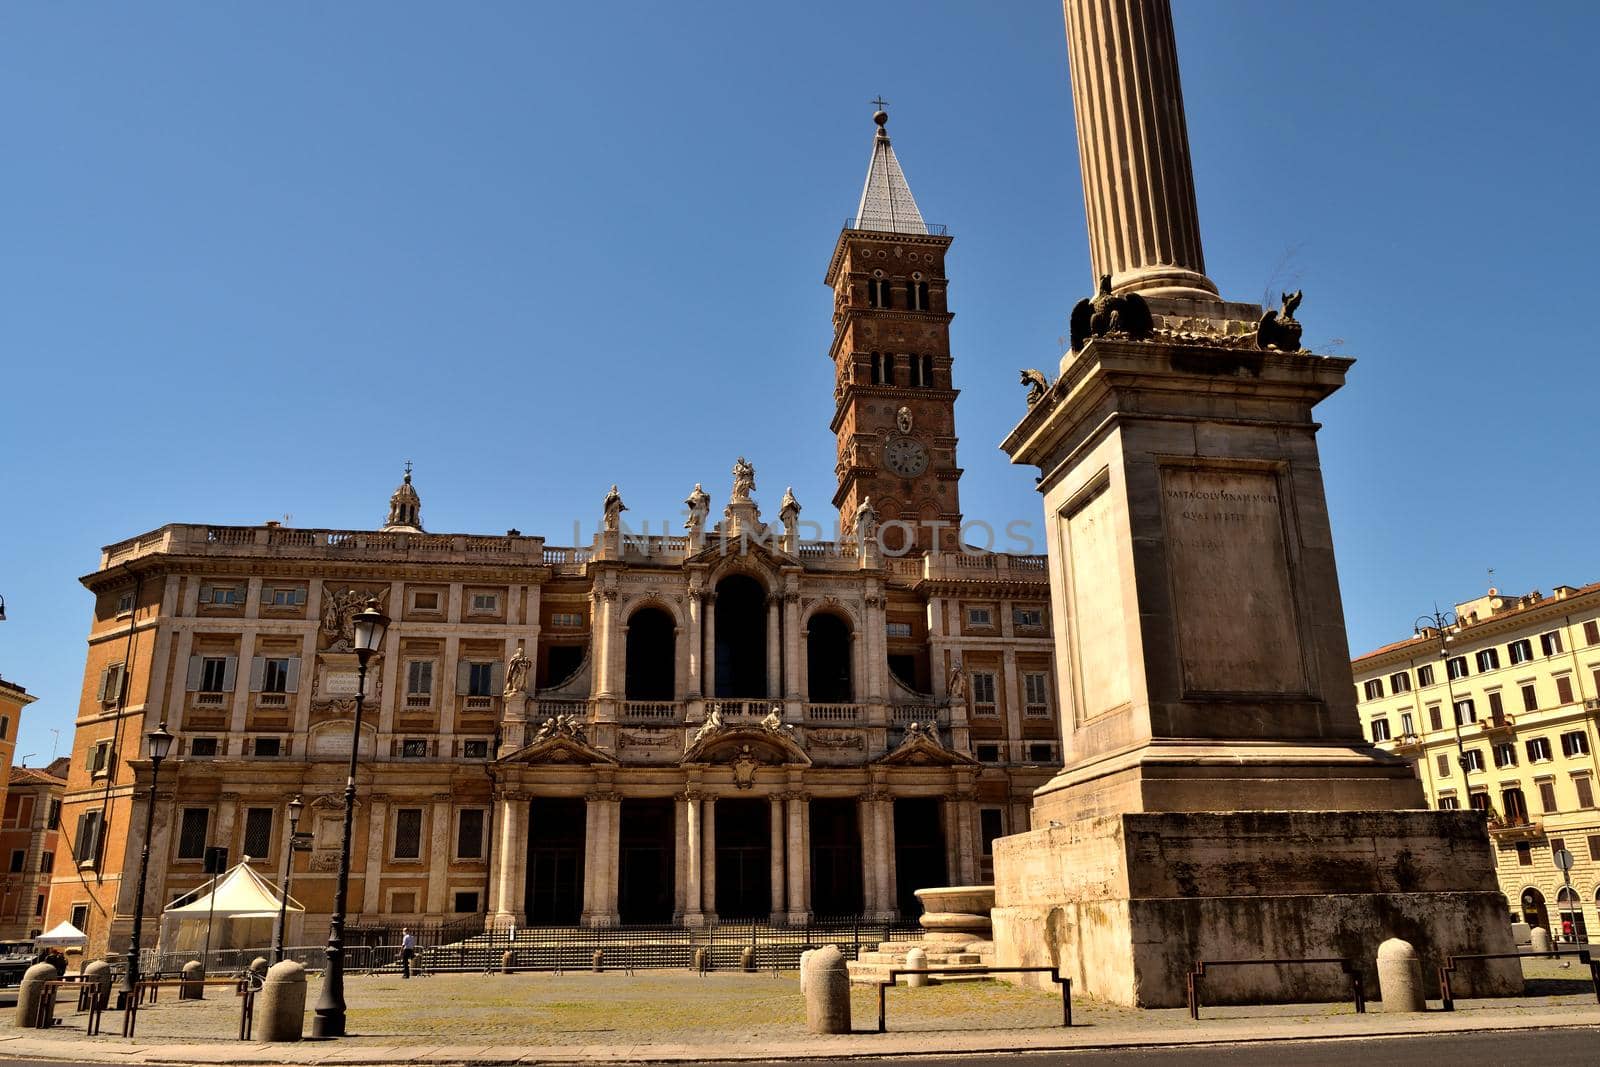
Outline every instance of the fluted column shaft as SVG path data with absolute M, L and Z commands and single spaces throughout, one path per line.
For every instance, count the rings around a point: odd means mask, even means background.
M 1215 298 L 1217 291 L 1205 271 L 1170 5 L 1170 0 L 1063 0 L 1093 275 L 1111 274 L 1116 292 L 1137 291 L 1152 295 Z

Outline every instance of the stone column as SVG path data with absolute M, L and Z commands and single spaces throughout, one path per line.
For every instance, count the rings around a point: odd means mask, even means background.
M 586 827 L 585 863 L 586 873 L 585 898 L 588 902 L 588 910 L 582 921 L 588 926 L 609 926 L 618 923 L 618 873 L 620 842 L 620 793 L 597 790 L 586 796 L 591 817 Z
M 861 852 L 862 904 L 864 914 L 869 918 L 874 917 L 878 909 L 876 829 L 875 814 L 877 806 L 869 792 L 857 798 L 858 832 L 862 846 Z
M 1094 276 L 1111 274 L 1115 291 L 1216 300 L 1216 286 L 1206 278 L 1169 0 L 1063 0 L 1082 177 Z
M 692 698 L 701 694 L 701 671 L 703 656 L 702 609 L 702 594 L 697 591 L 691 591 L 687 602 L 688 624 L 688 661 L 684 691 L 687 696 Z
M 776 923 L 784 918 L 786 897 L 785 888 L 785 829 L 784 798 L 780 793 L 770 796 L 770 902 L 769 921 Z
M 501 797 L 498 815 L 499 839 L 495 853 L 497 897 L 494 921 L 497 927 L 511 927 L 523 923 L 525 915 L 525 884 L 518 876 L 526 857 L 529 801 L 525 794 L 509 791 Z
M 788 832 L 787 837 L 788 911 L 785 920 L 791 925 L 802 925 L 809 921 L 809 860 L 808 851 L 809 805 L 801 792 L 792 792 L 787 795 Z
M 782 635 L 780 615 L 781 597 L 775 594 L 767 596 L 767 635 L 767 696 L 773 700 L 781 699 L 783 692 L 781 673 L 781 647 Z
M 615 590 L 595 590 L 592 602 L 594 641 L 593 653 L 595 661 L 595 695 L 601 698 L 612 697 L 613 682 L 611 664 L 611 654 L 613 642 L 612 610 L 615 600 Z
M 702 692 L 708 697 L 716 697 L 716 653 L 715 604 L 716 596 L 714 592 L 707 592 L 703 595 L 704 605 L 704 621 Z
M 452 902 L 447 899 L 447 890 L 451 860 L 450 851 L 451 794 L 434 794 L 430 824 L 429 847 L 429 875 L 425 910 L 430 915 L 444 917 L 449 914 L 446 909 Z
M 230 714 L 229 731 L 235 735 L 243 734 L 246 728 L 250 703 L 255 696 L 251 691 L 253 657 L 256 653 L 257 633 L 255 627 L 247 627 L 241 632 Z
M 701 840 L 702 866 L 701 882 L 702 900 L 701 910 L 707 922 L 713 922 L 716 917 L 716 797 L 707 794 L 702 801 Z
M 686 926 L 704 926 L 704 918 L 701 908 L 702 897 L 701 880 L 702 864 L 701 819 L 701 796 L 694 792 L 687 792 L 678 798 L 681 815 L 680 822 L 686 829 L 686 842 L 684 870 L 684 890 L 685 908 L 682 919 Z
M 388 796 L 375 793 L 368 798 L 367 813 L 367 848 L 364 866 L 362 870 L 362 906 L 359 915 L 375 917 L 382 911 L 381 886 L 381 873 L 384 863 L 387 826 Z M 342 810 L 342 802 L 333 809 Z
M 1003 716 L 1005 727 L 1007 758 L 1016 762 L 1022 762 L 1025 755 L 1026 743 L 1024 739 L 1023 697 L 1019 670 L 1014 648 L 1008 647 L 1002 652 L 1002 666 L 1000 682 L 1005 704 Z
M 881 919 L 889 919 L 898 915 L 898 891 L 895 858 L 895 839 L 893 797 L 887 794 L 880 794 L 877 804 L 877 815 L 876 883 L 879 892 L 878 913 Z
M 806 663 L 802 650 L 800 623 L 800 599 L 797 590 L 785 591 L 783 599 L 784 635 L 784 693 L 787 701 L 797 704 L 801 701 L 801 689 Z M 794 708 L 794 714 L 798 715 L 800 709 Z

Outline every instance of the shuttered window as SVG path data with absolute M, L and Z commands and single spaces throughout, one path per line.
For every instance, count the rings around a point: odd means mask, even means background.
M 237 656 L 209 656 L 197 655 L 190 658 L 186 690 L 208 693 L 232 692 L 236 681 Z
M 407 665 L 407 687 L 406 691 L 408 695 L 429 696 L 433 693 L 433 671 L 434 663 L 430 660 L 411 660 Z
M 78 820 L 74 851 L 77 863 L 80 867 L 91 866 L 97 863 L 99 856 L 99 849 L 101 841 L 101 811 L 93 810 L 81 815 Z

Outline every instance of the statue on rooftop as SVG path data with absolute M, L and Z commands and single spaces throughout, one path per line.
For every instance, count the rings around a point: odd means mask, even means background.
M 1037 369 L 1025 369 L 1020 371 L 1020 383 L 1030 387 L 1025 401 L 1031 407 L 1044 397 L 1049 388 L 1050 384 L 1045 375 Z
M 687 509 L 687 517 L 683 527 L 688 530 L 697 531 L 702 529 L 709 511 L 710 500 L 709 496 L 703 489 L 701 483 L 695 483 L 693 490 L 684 502 Z
M 1273 348 L 1288 352 L 1300 351 L 1302 326 L 1293 316 L 1302 299 L 1302 290 L 1297 290 L 1291 293 L 1281 293 L 1281 308 L 1277 311 L 1267 310 L 1259 321 L 1256 338 L 1257 346 L 1262 349 Z
M 628 509 L 623 502 L 617 485 L 613 484 L 604 501 L 604 530 L 609 531 L 617 531 L 620 527 L 620 513 Z
M 741 455 L 733 467 L 734 482 L 731 497 L 731 502 L 749 502 L 751 493 L 756 489 L 754 467 Z
M 503 696 L 508 699 L 525 692 L 527 681 L 533 663 L 525 654 L 525 647 L 519 643 L 513 656 L 507 665 L 505 684 Z

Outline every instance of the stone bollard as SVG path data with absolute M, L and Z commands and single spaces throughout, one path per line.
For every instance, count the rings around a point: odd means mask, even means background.
M 515 962 L 515 952 L 508 950 L 503 953 L 501 961 L 501 974 L 514 974 Z
M 592 971 L 597 973 L 603 971 L 604 953 L 603 949 L 596 949 L 593 954 L 592 959 Z
M 203 963 L 192 959 L 183 965 L 181 974 L 182 982 L 179 991 L 179 1000 L 204 999 L 204 991 L 203 980 L 205 976 Z
M 95 986 L 97 994 L 108 1004 L 113 980 L 112 968 L 110 963 L 104 960 L 96 960 L 86 965 L 83 970 L 84 981 Z
M 693 970 L 698 973 L 705 973 L 708 969 L 708 960 L 705 948 L 696 948 L 694 951 L 691 965 Z
M 907 968 L 926 968 L 928 964 L 926 951 L 921 948 L 913 948 L 908 951 L 906 958 Z M 905 976 L 907 986 L 914 988 L 926 987 L 929 983 L 929 976 L 922 974 L 911 974 Z
M 740 959 L 741 969 L 746 972 L 756 972 L 756 965 L 754 947 L 746 946 L 741 951 Z
M 807 1025 L 809 1030 L 816 1033 L 849 1033 L 851 1029 L 851 1011 L 849 973 L 843 955 L 837 947 L 829 945 L 814 951 L 806 962 L 805 994 Z
M 808 969 L 807 964 L 810 957 L 814 955 L 817 950 L 813 949 L 807 949 L 800 952 L 798 968 L 800 991 L 803 996 L 807 990 L 807 973 Z
M 267 974 L 262 990 L 256 995 L 255 1014 L 258 1024 L 259 1040 L 267 1042 L 297 1041 L 302 1039 L 307 988 L 304 966 L 292 960 L 286 960 L 271 967 Z
M 1378 948 L 1376 964 L 1380 996 L 1383 1012 L 1424 1012 L 1426 1007 L 1421 964 L 1414 947 L 1409 942 L 1396 938 L 1384 941 Z
M 1547 953 L 1553 951 L 1552 939 L 1548 929 L 1541 927 L 1534 927 L 1530 934 L 1530 949 L 1535 952 L 1543 952 Z
M 37 1026 L 44 992 L 44 984 L 59 977 L 54 966 L 47 963 L 37 963 L 27 969 L 18 988 L 15 1022 L 18 1028 Z

